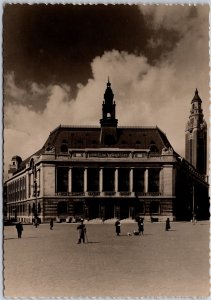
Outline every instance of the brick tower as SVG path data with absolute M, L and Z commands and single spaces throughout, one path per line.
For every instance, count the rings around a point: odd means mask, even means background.
M 185 137 L 185 158 L 196 168 L 198 172 L 202 174 L 206 174 L 207 154 L 207 125 L 204 118 L 202 107 L 202 101 L 198 94 L 198 90 L 196 88 L 195 94 L 191 102 L 191 107 L 189 119 L 186 126 Z

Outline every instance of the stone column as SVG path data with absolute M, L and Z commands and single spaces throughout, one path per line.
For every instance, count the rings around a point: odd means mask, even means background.
M 72 193 L 72 169 L 70 166 L 68 173 L 68 192 L 71 193 Z
M 39 183 L 40 187 L 40 196 L 43 196 L 44 192 L 43 188 L 44 182 L 44 171 L 43 173 L 44 169 L 42 164 L 41 163 L 40 170 L 40 179 Z
M 99 191 L 102 192 L 103 190 L 103 170 L 101 167 L 99 170 Z
M 148 179 L 149 175 L 148 168 L 146 168 L 144 174 L 144 193 L 148 193 L 148 181 L 149 177 Z
M 117 194 L 118 190 L 118 168 L 116 168 L 115 171 L 115 191 Z
M 131 168 L 130 171 L 129 178 L 130 182 L 129 186 L 129 190 L 132 194 L 133 190 L 133 168 Z
M 84 171 L 84 192 L 87 192 L 87 168 L 85 168 Z

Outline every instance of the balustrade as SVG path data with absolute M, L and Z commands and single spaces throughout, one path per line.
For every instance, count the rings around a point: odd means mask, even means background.
M 131 194 L 131 192 L 123 191 L 125 192 L 119 192 L 119 195 L 122 196 L 130 196 Z
M 100 194 L 100 192 L 98 191 L 92 191 L 88 192 L 88 195 L 91 196 L 99 196 Z

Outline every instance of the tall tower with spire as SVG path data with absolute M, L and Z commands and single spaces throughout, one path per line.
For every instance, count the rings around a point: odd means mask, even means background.
M 198 90 L 196 88 L 195 94 L 191 102 L 191 108 L 188 123 L 187 121 L 185 136 L 185 158 L 196 168 L 198 172 L 202 174 L 206 174 L 207 154 L 207 125 L 204 118 L 202 107 L 202 101 L 198 94 Z
M 116 105 L 114 100 L 114 96 L 113 92 L 111 88 L 111 84 L 108 77 L 107 87 L 104 94 L 104 100 L 102 106 L 102 119 L 100 119 L 101 129 L 101 143 L 105 144 L 109 146 L 114 145 L 116 142 L 116 132 L 118 121 L 116 118 Z

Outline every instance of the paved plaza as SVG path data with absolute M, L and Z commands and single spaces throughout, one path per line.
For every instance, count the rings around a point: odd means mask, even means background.
M 6 297 L 56 297 L 103 296 L 118 297 L 165 296 L 170 297 L 174 296 L 189 297 L 197 296 L 208 297 L 209 293 L 209 222 L 202 221 L 194 225 L 188 222 L 171 223 L 171 231 L 165 232 L 165 223 L 145 223 L 145 236 L 128 236 L 127 234 L 137 228 L 137 223 L 126 223 L 121 225 L 121 236 L 115 236 L 115 224 L 86 224 L 87 229 L 88 243 L 82 244 L 77 244 L 77 224 L 54 224 L 53 230 L 49 230 L 49 224 L 42 224 L 37 228 L 25 224 L 22 239 L 18 239 L 15 226 L 8 226 L 4 228 L 4 293 Z

